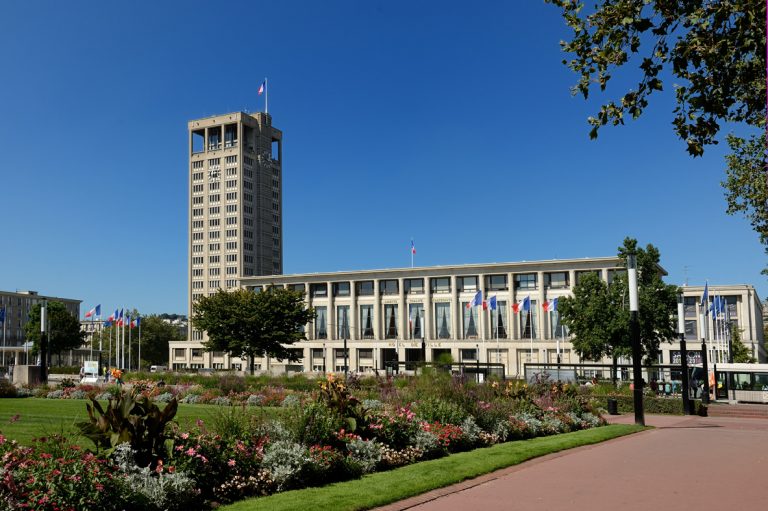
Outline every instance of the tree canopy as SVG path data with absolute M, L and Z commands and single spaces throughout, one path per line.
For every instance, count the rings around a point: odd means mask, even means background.
M 755 363 L 756 361 L 748 347 L 741 341 L 741 331 L 737 325 L 731 325 L 731 349 L 732 359 L 734 363 Z
M 48 339 L 47 343 L 49 356 L 58 355 L 67 350 L 80 348 L 85 341 L 86 333 L 81 331 L 79 319 L 67 311 L 65 305 L 61 302 L 50 300 L 47 304 L 47 314 L 49 326 Z M 26 340 L 33 342 L 32 352 L 34 356 L 40 353 L 40 327 L 41 305 L 37 304 L 30 310 L 29 320 L 24 327 Z
M 270 286 L 260 292 L 254 292 L 243 289 L 228 291 L 219 290 L 215 295 L 202 297 L 194 303 L 191 321 L 195 329 L 207 332 L 208 340 L 203 344 L 208 351 L 224 351 L 236 356 L 247 356 L 252 361 L 253 357 L 265 355 L 279 359 L 298 360 L 289 346 L 298 341 L 306 339 L 303 328 L 314 316 L 314 310 L 305 306 L 303 292 Z
M 606 283 L 596 274 L 586 274 L 574 287 L 572 296 L 563 298 L 558 305 L 564 323 L 572 334 L 572 346 L 579 356 L 588 360 L 599 360 L 606 356 L 613 357 L 628 356 L 631 352 L 629 332 L 629 304 L 628 281 L 626 273 L 615 274 L 611 284 Z M 661 277 L 660 251 L 650 244 L 644 248 L 638 248 L 636 239 L 626 238 L 617 253 L 626 268 L 627 255 L 633 254 L 637 255 L 640 334 L 642 351 L 648 362 L 655 362 L 660 351 L 660 343 L 675 338 L 675 324 L 672 316 L 676 310 L 678 287 L 664 283 Z
M 674 130 L 692 156 L 702 155 L 706 146 L 719 143 L 717 137 L 723 123 L 747 127 L 743 137 L 731 134 L 726 138 L 732 154 L 727 157 L 727 179 L 722 183 L 725 188 L 729 214 L 744 213 L 768 250 L 768 197 L 765 149 L 766 53 L 766 2 L 759 0 L 604 0 L 587 10 L 579 0 L 545 0 L 561 8 L 564 21 L 574 31 L 571 41 L 560 41 L 563 51 L 573 56 L 562 61 L 580 77 L 572 92 L 587 99 L 594 88 L 604 91 L 615 72 L 631 62 L 637 63 L 639 70 L 637 84 L 618 98 L 603 104 L 596 115 L 588 118 L 591 138 L 596 138 L 600 127 L 607 124 L 622 125 L 626 117 L 637 118 L 642 114 L 654 92 L 663 90 L 664 82 L 673 79 L 676 99 L 672 122 Z

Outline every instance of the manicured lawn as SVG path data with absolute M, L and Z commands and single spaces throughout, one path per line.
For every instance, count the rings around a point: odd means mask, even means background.
M 23 445 L 31 445 L 32 439 L 57 433 L 72 437 L 73 441 L 85 448 L 94 449 L 92 441 L 78 436 L 74 423 L 87 419 L 86 400 L 72 400 L 29 398 L 8 398 L 0 400 L 0 432 L 9 439 L 16 440 Z M 180 404 L 176 420 L 182 427 L 201 419 L 209 425 L 223 407 L 215 405 L 202 405 Z M 280 409 L 261 408 L 267 415 L 279 414 Z M 19 419 L 11 423 L 11 418 L 19 414 Z M 101 403 L 106 409 L 106 401 Z
M 267 510 L 271 511 L 305 509 L 331 509 L 335 511 L 362 510 L 384 505 L 466 480 L 540 456 L 579 446 L 592 444 L 640 431 L 642 427 L 631 425 L 611 425 L 598 428 L 565 434 L 506 443 L 482 449 L 452 455 L 441 459 L 423 462 L 386 472 L 371 474 L 359 480 L 337 483 L 323 487 L 298 490 L 242 501 L 219 509 L 229 511 L 246 511 Z

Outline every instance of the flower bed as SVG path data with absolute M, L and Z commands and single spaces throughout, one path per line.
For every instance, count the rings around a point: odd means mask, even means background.
M 126 443 L 108 448 L 95 455 L 67 445 L 63 438 L 23 448 L 11 442 L 0 441 L 5 477 L 0 483 L 0 494 L 14 506 L 35 509 L 157 509 L 210 508 L 243 498 L 338 481 L 496 443 L 591 428 L 605 423 L 573 386 L 543 382 L 529 387 L 515 382 L 478 385 L 437 373 L 401 381 L 347 382 L 328 377 L 311 392 L 287 392 L 281 387 L 263 387 L 257 395 L 233 389 L 226 395 L 194 384 L 180 391 L 151 384 L 122 391 L 117 400 L 135 399 L 135 404 L 115 408 L 133 410 L 131 424 L 147 424 L 127 435 L 119 435 Z M 147 437 L 159 415 L 154 402 L 166 402 L 163 413 L 175 408 L 178 397 L 191 402 L 200 398 L 226 405 L 211 425 L 199 421 L 188 431 L 174 424 L 160 429 L 158 438 Z M 277 402 L 286 408 L 280 419 L 268 419 L 248 405 L 260 405 Z M 92 410 L 91 438 L 105 438 L 92 434 L 99 423 L 98 413 L 117 413 Z M 86 487 L 72 477 L 90 478 Z M 20 484 L 31 478 L 40 485 Z M 356 393 L 365 394 L 367 399 L 358 399 Z M 74 465 L 78 470 L 62 469 Z

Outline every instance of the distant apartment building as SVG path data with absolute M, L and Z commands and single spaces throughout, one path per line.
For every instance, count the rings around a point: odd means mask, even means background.
M 0 343 L 7 359 L 5 365 L 26 364 L 31 344 L 26 342 L 24 328 L 29 319 L 29 314 L 34 306 L 44 301 L 50 302 L 55 301 L 63 303 L 67 311 L 79 319 L 81 300 L 40 295 L 37 291 L 0 291 L 0 309 L 5 309 L 5 321 L 0 327 Z M 30 358 L 30 363 L 36 363 Z

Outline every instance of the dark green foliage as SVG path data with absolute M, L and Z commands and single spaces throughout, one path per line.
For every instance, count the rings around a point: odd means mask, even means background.
M 558 305 L 563 323 L 570 329 L 574 350 L 587 360 L 599 360 L 605 356 L 614 357 L 631 354 L 631 345 L 629 335 L 629 303 L 628 280 L 625 274 L 617 274 L 609 286 L 596 275 L 587 273 L 574 288 L 573 296 L 562 298 Z M 676 310 L 678 287 L 662 282 L 660 271 L 660 254 L 657 248 L 650 244 L 643 248 L 637 248 L 637 241 L 627 237 L 617 253 L 626 266 L 627 255 L 634 253 L 637 257 L 640 332 L 642 351 L 647 360 L 656 360 L 661 342 L 673 339 L 675 335 L 673 315 Z
M 76 424 L 82 434 L 94 442 L 97 448 L 110 451 L 120 444 L 128 442 L 136 453 L 136 461 L 139 466 L 154 466 L 158 459 L 165 458 L 167 454 L 165 442 L 169 438 L 166 434 L 166 428 L 176 414 L 178 407 L 176 399 L 172 399 L 162 410 L 146 396 L 133 391 L 124 390 L 109 402 L 105 411 L 99 402 L 92 398 L 86 406 L 90 420 Z
M 4 378 L 0 378 L 0 398 L 11 398 L 17 396 L 17 392 L 16 388 L 8 379 Z
M 731 348 L 734 363 L 755 363 L 756 359 L 752 355 L 750 351 L 741 340 L 741 331 L 737 326 L 733 325 L 731 329 Z
M 85 332 L 81 331 L 79 319 L 68 312 L 64 303 L 50 300 L 47 304 L 47 316 L 50 327 L 48 334 L 48 352 L 51 358 L 55 355 L 59 355 L 65 351 L 81 347 L 85 339 Z M 40 325 L 41 305 L 39 304 L 33 307 L 29 314 L 29 321 L 24 325 L 25 339 L 33 341 L 32 354 L 37 355 L 40 349 Z
M 645 396 L 643 398 L 644 412 L 652 414 L 683 415 L 683 409 L 682 398 L 657 398 Z M 612 395 L 610 396 L 596 396 L 592 398 L 593 403 L 600 408 L 607 409 L 607 398 L 616 399 L 619 413 L 632 413 L 634 410 L 634 400 L 633 396 L 621 395 Z M 706 406 L 702 405 L 701 400 L 692 400 L 697 414 L 706 416 Z
M 305 325 L 314 317 L 313 309 L 306 308 L 303 298 L 303 293 L 270 285 L 267 289 L 257 293 L 243 289 L 228 291 L 221 290 L 212 296 L 203 296 L 195 302 L 191 321 L 195 328 L 207 332 L 208 336 L 205 346 L 209 351 L 224 351 L 236 356 L 245 356 L 251 359 L 256 356 L 269 356 L 282 360 L 297 361 L 296 355 L 289 347 L 296 342 L 307 339 L 301 329 Z

